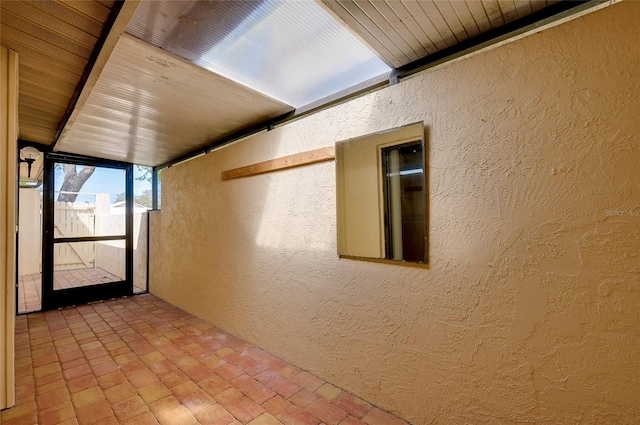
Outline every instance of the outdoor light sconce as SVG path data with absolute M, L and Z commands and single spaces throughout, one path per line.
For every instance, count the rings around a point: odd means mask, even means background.
M 25 162 L 28 166 L 28 176 L 30 179 L 31 168 L 33 163 L 37 160 L 41 153 L 36 148 L 31 146 L 27 146 L 20 150 L 20 156 L 19 161 L 20 163 Z

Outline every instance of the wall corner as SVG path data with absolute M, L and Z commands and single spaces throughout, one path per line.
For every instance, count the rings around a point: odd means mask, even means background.
M 15 405 L 15 279 L 16 257 L 16 233 L 17 165 L 16 167 L 18 128 L 17 122 L 18 104 L 18 53 L 1 46 L 0 75 L 0 110 L 2 111 L 0 121 L 0 275 L 1 279 L 0 302 L 0 410 Z

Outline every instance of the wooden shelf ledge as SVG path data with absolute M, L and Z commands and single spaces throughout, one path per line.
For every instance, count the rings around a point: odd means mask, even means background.
M 334 160 L 335 158 L 335 148 L 333 146 L 299 153 L 274 159 L 253 164 L 246 166 L 233 169 L 222 172 L 222 180 L 229 180 L 272 172 L 280 170 L 298 167 L 306 165 Z

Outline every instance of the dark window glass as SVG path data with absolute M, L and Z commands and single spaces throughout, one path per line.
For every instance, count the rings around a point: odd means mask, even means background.
M 426 242 L 425 233 L 426 229 L 425 200 L 425 179 L 423 167 L 423 149 L 422 142 L 418 141 L 382 149 L 382 156 L 384 177 L 385 229 L 386 256 L 388 259 L 421 262 L 425 261 Z

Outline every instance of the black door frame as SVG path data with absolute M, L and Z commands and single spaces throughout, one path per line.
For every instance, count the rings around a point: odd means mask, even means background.
M 42 311 L 124 296 L 133 295 L 133 164 L 55 152 L 44 153 L 43 206 L 42 276 Z M 125 217 L 125 235 L 58 238 L 54 238 L 55 168 L 55 163 L 63 163 L 125 170 L 125 198 L 126 202 Z M 54 290 L 54 243 L 105 241 L 110 240 L 125 240 L 126 279 L 122 281 L 66 289 Z

